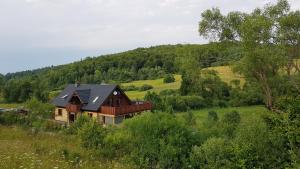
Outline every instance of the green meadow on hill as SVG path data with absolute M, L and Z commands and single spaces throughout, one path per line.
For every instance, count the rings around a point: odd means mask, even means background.
M 165 83 L 163 82 L 163 78 L 152 80 L 142 80 L 134 81 L 126 83 L 121 83 L 121 86 L 133 86 L 140 87 L 145 84 L 147 84 L 153 86 L 153 89 L 148 90 L 148 91 L 153 92 L 159 93 L 163 90 L 170 89 L 179 89 L 182 81 L 181 75 L 174 75 L 175 79 L 175 82 L 171 83 Z M 239 75 L 235 73 L 231 70 L 230 66 L 214 66 L 216 67 L 211 67 L 207 69 L 216 71 L 221 80 L 229 84 L 234 80 L 239 80 L 241 85 L 245 84 L 245 80 Z M 132 99 L 143 99 L 147 91 L 142 91 L 141 91 L 135 90 L 137 91 L 127 91 L 126 94 Z

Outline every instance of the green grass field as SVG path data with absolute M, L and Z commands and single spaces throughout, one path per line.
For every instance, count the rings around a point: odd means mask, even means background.
M 181 75 L 175 75 L 175 82 L 171 83 L 164 83 L 162 78 L 154 80 L 143 80 L 135 81 L 127 83 L 123 83 L 120 85 L 124 86 L 128 86 L 133 85 L 137 87 L 139 87 L 145 84 L 148 84 L 153 86 L 153 89 L 149 90 L 148 91 L 153 91 L 158 93 L 163 90 L 168 89 L 179 89 L 181 84 Z M 135 99 L 143 99 L 147 91 L 132 91 L 125 92 L 129 97 L 130 98 L 134 100 Z
M 238 107 L 220 108 L 211 108 L 198 110 L 194 110 L 192 111 L 196 119 L 197 125 L 199 125 L 201 126 L 206 119 L 209 111 L 216 111 L 218 114 L 219 118 L 222 118 L 223 115 L 228 112 L 235 110 L 239 112 L 241 116 L 241 123 L 244 124 L 250 123 L 254 123 L 260 120 L 261 120 L 261 116 L 264 114 L 271 113 L 263 106 L 247 106 L 243 107 Z M 185 113 L 178 113 L 178 116 L 181 116 Z
M 163 78 L 158 79 L 154 80 L 144 80 L 134 81 L 127 83 L 123 83 L 120 85 L 124 86 L 128 86 L 133 85 L 137 87 L 139 87 L 145 84 L 148 84 L 153 86 L 153 89 L 149 90 L 150 91 L 156 92 L 158 93 L 163 90 L 168 89 L 179 89 L 181 84 L 181 75 L 175 75 L 175 82 L 173 83 L 169 83 L 167 84 L 163 83 Z M 233 80 L 240 80 L 241 87 L 245 82 L 245 81 L 240 75 L 233 73 L 230 67 L 228 66 L 218 66 L 216 67 L 212 67 L 207 69 L 218 71 L 217 72 L 218 74 L 223 81 L 229 84 Z M 147 91 L 129 91 L 125 93 L 132 99 L 143 99 Z
M 108 161 L 101 159 L 97 159 L 97 157 L 91 156 L 91 153 L 81 148 L 80 143 L 74 136 L 65 135 L 57 133 L 48 133 L 42 132 L 34 134 L 29 130 L 25 130 L 19 127 L 9 127 L 0 125 L 0 169 L 14 169 L 12 168 L 20 169 L 32 169 L 71 169 L 75 168 L 90 169 L 108 169 L 123 168 L 121 169 L 132 168 L 125 165 L 127 164 L 121 164 L 115 161 Z

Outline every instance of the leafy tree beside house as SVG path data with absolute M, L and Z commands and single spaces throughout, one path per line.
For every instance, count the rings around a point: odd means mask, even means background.
M 276 5 L 266 5 L 263 9 L 257 8 L 251 13 L 231 12 L 223 16 L 218 8 L 213 8 L 202 13 L 202 19 L 199 24 L 199 31 L 200 35 L 215 41 L 221 42 L 228 41 L 241 43 L 243 53 L 243 57 L 236 66 L 235 70 L 245 76 L 247 80 L 256 82 L 259 86 L 264 95 L 264 101 L 267 108 L 274 111 L 274 102 L 278 96 L 278 92 L 277 84 L 284 83 L 287 81 L 280 82 L 282 75 L 283 77 L 282 70 L 289 76 L 294 88 L 299 92 L 299 83 L 294 79 L 299 76 L 300 72 L 299 65 L 293 61 L 299 58 L 300 32 L 300 11 L 290 11 L 290 7 L 287 0 L 278 0 Z M 292 69 L 295 72 L 292 74 Z

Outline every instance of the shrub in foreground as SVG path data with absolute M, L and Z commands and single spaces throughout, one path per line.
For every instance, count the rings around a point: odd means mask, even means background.
M 129 159 L 127 160 L 142 168 L 182 168 L 188 159 L 189 152 L 191 151 L 192 145 L 196 145 L 196 138 L 191 129 L 183 123 L 177 120 L 176 116 L 165 113 L 147 113 L 124 122 L 123 128 L 119 130 L 109 137 L 106 142 L 110 144 L 112 152 L 114 150 L 116 155 L 120 153 L 116 150 L 122 150 L 123 154 Z
M 231 111 L 233 112 L 229 112 L 225 113 L 223 119 L 221 121 L 221 127 L 223 131 L 223 134 L 229 137 L 233 137 L 235 133 L 235 131 L 239 124 L 241 120 L 241 118 L 239 112 L 235 111 Z
M 81 143 L 83 147 L 88 148 L 94 148 L 96 149 L 103 144 L 104 137 L 106 136 L 106 131 L 100 124 L 93 120 L 86 123 L 79 129 L 78 133 L 81 140 Z
M 85 115 L 82 115 L 80 116 L 76 119 L 74 123 L 72 123 L 66 131 L 67 134 L 78 134 L 79 130 L 87 123 L 91 121 L 91 118 Z
M 217 138 L 213 137 L 209 139 L 203 144 L 200 147 L 198 146 L 193 147 L 190 158 L 190 168 L 202 169 L 221 169 L 232 168 L 233 164 L 231 159 L 233 156 L 233 152 L 230 143 L 224 139 L 222 138 Z

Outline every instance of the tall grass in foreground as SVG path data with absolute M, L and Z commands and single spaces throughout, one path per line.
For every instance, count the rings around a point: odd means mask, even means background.
M 7 169 L 18 168 L 37 169 L 35 168 L 47 169 L 64 168 L 68 169 L 79 168 L 84 168 L 88 169 L 99 168 L 107 169 L 112 168 L 132 168 L 125 164 L 121 164 L 115 161 L 108 161 L 98 158 L 94 156 L 90 152 L 86 150 L 81 148 L 80 143 L 74 136 L 70 135 L 67 136 L 57 133 L 42 132 L 34 134 L 29 130 L 25 130 L 19 127 L 14 127 L 0 126 L 0 168 Z

